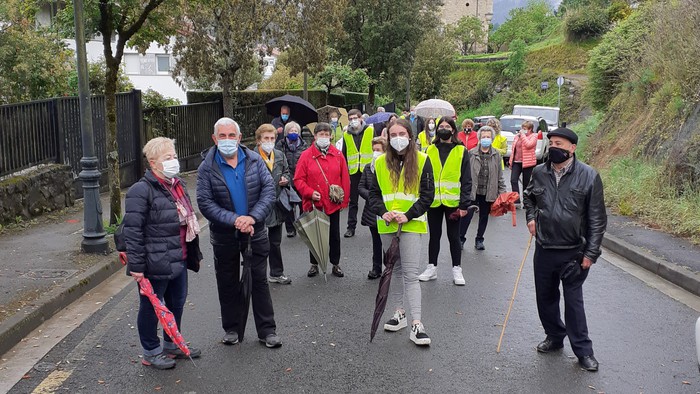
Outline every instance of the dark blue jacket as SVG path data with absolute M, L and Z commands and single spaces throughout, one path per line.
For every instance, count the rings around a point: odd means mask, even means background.
M 209 221 L 213 239 L 218 234 L 235 234 L 237 230 L 234 224 L 239 215 L 235 213 L 234 208 L 226 182 L 219 166 L 215 159 L 216 145 L 203 153 L 204 158 L 198 169 L 197 188 L 197 199 L 199 210 Z M 245 177 L 249 216 L 255 220 L 255 235 L 263 235 L 265 228 L 265 220 L 271 211 L 276 201 L 275 187 L 274 182 L 268 169 L 259 154 L 241 145 L 246 157 L 245 168 Z
M 127 249 L 126 253 L 128 263 L 127 272 L 143 272 L 148 279 L 172 279 L 180 275 L 186 266 L 183 256 L 180 234 L 180 222 L 174 199 L 169 191 L 165 189 L 152 172 L 148 169 L 143 178 L 130 187 L 126 194 L 125 203 L 125 214 L 123 220 L 123 234 Z M 182 183 L 185 193 L 189 199 L 184 183 Z

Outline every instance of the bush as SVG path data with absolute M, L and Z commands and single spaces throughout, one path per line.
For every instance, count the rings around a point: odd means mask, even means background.
M 603 7 L 597 6 L 584 7 L 576 8 L 567 12 L 564 22 L 565 32 L 568 40 L 573 41 L 580 41 L 601 36 L 608 30 L 609 24 L 607 11 Z
M 506 63 L 506 66 L 502 74 L 512 82 L 516 82 L 526 70 L 526 65 L 525 61 L 526 49 L 525 42 L 519 38 L 509 44 L 511 52 Z
M 175 98 L 167 97 L 152 89 L 147 89 L 142 95 L 142 101 L 144 110 L 180 105 L 182 104 L 180 100 Z
M 232 97 L 237 106 L 247 106 L 263 104 L 272 99 L 287 94 L 294 95 L 299 97 L 303 96 L 303 91 L 299 89 L 275 90 L 237 91 L 232 92 Z M 328 103 L 335 106 L 343 106 L 352 104 L 365 103 L 367 100 L 367 93 L 346 92 L 341 94 L 331 94 Z M 222 101 L 222 91 L 216 91 L 202 92 L 200 91 L 187 91 L 187 99 L 189 104 L 217 101 Z M 308 90 L 309 102 L 317 108 L 326 105 L 326 94 L 325 90 Z

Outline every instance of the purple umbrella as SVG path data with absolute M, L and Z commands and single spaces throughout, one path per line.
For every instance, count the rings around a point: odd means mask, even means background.
M 379 284 L 378 291 L 375 302 L 375 309 L 371 328 L 370 341 L 372 341 L 376 333 L 380 321 L 386 307 L 393 268 L 396 262 L 400 262 L 400 239 L 402 224 L 399 224 L 397 232 L 395 236 L 392 240 L 391 244 L 384 255 L 384 261 L 385 269 L 381 276 Z
M 378 112 L 373 115 L 369 116 L 365 121 L 366 124 L 370 124 L 381 123 L 386 122 L 392 115 L 396 116 L 397 115 L 391 112 Z

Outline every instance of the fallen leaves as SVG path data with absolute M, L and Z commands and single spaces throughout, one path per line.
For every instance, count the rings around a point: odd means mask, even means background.
M 689 385 L 692 384 L 688 381 L 683 381 L 681 382 L 685 385 Z
M 28 374 L 26 374 L 22 376 L 22 379 L 29 379 L 32 377 Z
M 288 368 L 286 368 L 285 371 L 287 373 L 292 372 L 292 368 L 290 367 Z
M 105 381 L 103 380 L 98 380 L 98 382 L 97 380 L 98 384 L 105 384 Z

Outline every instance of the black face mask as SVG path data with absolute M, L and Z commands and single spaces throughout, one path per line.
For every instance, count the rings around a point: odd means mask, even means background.
M 449 140 L 452 136 L 452 130 L 450 129 L 438 129 L 437 134 L 438 138 L 439 138 L 444 141 L 445 141 Z
M 567 160 L 571 157 L 571 153 L 569 151 L 559 148 L 554 147 L 550 147 L 549 150 L 549 160 L 552 162 L 557 164 L 562 163 Z

